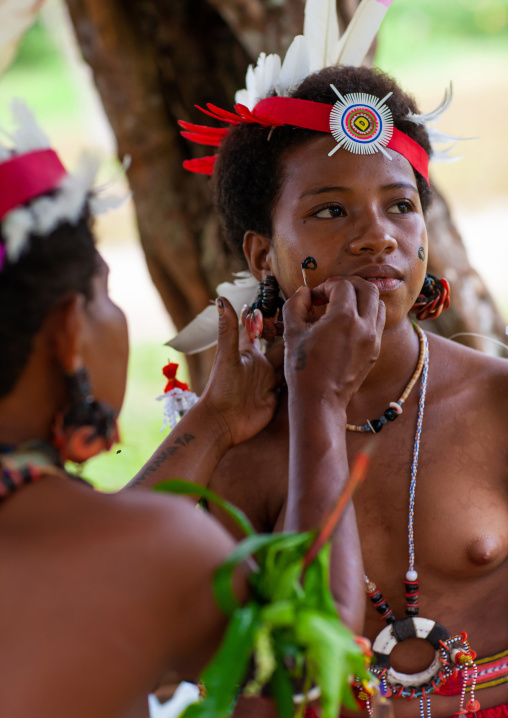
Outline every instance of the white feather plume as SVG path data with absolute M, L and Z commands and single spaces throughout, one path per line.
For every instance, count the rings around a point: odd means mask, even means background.
M 175 337 L 166 344 L 172 348 L 187 354 L 194 354 L 214 346 L 217 342 L 217 335 L 218 315 L 215 305 L 211 305 L 204 310 Z M 241 272 L 235 275 L 234 283 L 226 282 L 219 284 L 216 290 L 218 296 L 224 296 L 231 304 L 240 318 L 243 306 L 252 304 L 257 295 L 258 282 L 250 272 Z
M 48 138 L 37 122 L 33 114 L 24 101 L 16 98 L 12 101 L 10 109 L 17 126 L 16 130 L 12 134 L 13 142 L 16 149 L 16 154 L 20 154 L 34 150 L 41 149 L 46 149 L 50 147 L 50 143 Z
M 275 87 L 276 92 L 278 96 L 287 96 L 300 85 L 310 72 L 310 64 L 308 44 L 303 35 L 298 35 L 294 39 L 287 51 Z
M 246 79 L 246 88 L 237 92 L 235 96 L 235 102 L 246 105 L 251 111 L 257 103 L 268 96 L 273 92 L 279 76 L 281 68 L 281 61 L 279 56 L 275 54 L 266 55 L 265 53 L 261 53 L 257 61 L 256 66 L 250 65 L 247 72 Z
M 286 96 L 296 89 L 309 74 L 328 66 L 340 64 L 360 65 L 366 55 L 392 0 L 362 0 L 343 37 L 339 41 L 339 27 L 336 8 L 336 0 L 307 0 L 305 8 L 304 34 L 296 37 L 289 47 L 282 65 L 278 55 L 267 55 L 261 53 L 255 66 L 249 65 L 246 77 L 246 87 L 236 93 L 235 100 L 252 110 L 259 101 L 275 93 L 280 96 Z
M 24 251 L 27 244 L 27 239 L 33 223 L 33 219 L 28 209 L 19 209 L 6 215 L 2 224 L 2 230 L 5 240 L 5 248 L 7 257 L 10 262 L 16 262 Z
M 338 64 L 360 66 L 365 58 L 391 3 L 391 0 L 362 0 L 339 42 L 337 54 L 329 64 Z
M 339 34 L 339 29 L 336 6 L 336 0 L 307 0 L 305 7 L 304 24 L 304 35 L 308 48 L 311 73 L 331 65 L 335 64 L 338 52 Z
M 450 83 L 449 87 L 445 89 L 443 98 L 437 107 L 433 110 L 427 113 L 408 113 L 405 119 L 406 119 L 416 124 L 425 125 L 429 122 L 432 122 L 438 119 L 449 107 L 452 99 L 453 93 L 452 83 Z
M 405 119 L 419 125 L 425 126 L 432 149 L 432 154 L 431 158 L 432 162 L 441 163 L 450 163 L 459 160 L 461 156 L 451 156 L 450 153 L 455 147 L 458 142 L 466 141 L 477 138 L 466 138 L 458 137 L 441 132 L 429 124 L 429 123 L 438 119 L 448 108 L 451 102 L 453 93 L 452 83 L 444 92 L 443 98 L 437 107 L 433 110 L 427 113 L 408 113 Z M 452 143 L 447 148 L 437 149 L 436 144 Z

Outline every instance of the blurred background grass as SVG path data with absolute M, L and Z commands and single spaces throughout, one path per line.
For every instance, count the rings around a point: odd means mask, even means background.
M 481 272 L 505 313 L 508 309 L 508 285 L 505 274 L 508 215 L 508 120 L 508 0 L 394 0 L 380 32 L 375 64 L 396 77 L 414 95 L 424 112 L 435 108 L 449 82 L 453 82 L 455 99 L 438 128 L 461 137 L 481 137 L 477 142 L 465 143 L 456 151 L 464 156 L 460 163 L 433 167 L 432 177 L 447 196 L 474 265 Z M 162 405 L 154 400 L 161 394 L 165 383 L 160 370 L 167 360 L 180 361 L 176 352 L 170 352 L 162 345 L 174 331 L 150 280 L 138 242 L 132 206 L 129 202 L 122 209 L 96 222 L 100 248 L 110 266 L 110 292 L 128 316 L 131 338 L 128 389 L 120 424 L 123 442 L 109 454 L 95 458 L 83 468 L 83 475 L 104 490 L 117 490 L 136 473 L 161 441 Z M 105 163 L 99 180 L 107 180 L 118 168 L 113 137 L 93 88 L 89 72 L 80 59 L 60 0 L 48 0 L 40 19 L 25 36 L 15 61 L 0 79 L 0 124 L 7 128 L 11 123 L 8 105 L 12 97 L 23 97 L 35 112 L 67 166 L 72 167 L 77 155 L 87 146 L 102 155 Z M 187 380 L 184 367 L 180 379 Z

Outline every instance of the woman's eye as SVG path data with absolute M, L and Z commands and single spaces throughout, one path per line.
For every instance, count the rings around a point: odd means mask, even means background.
M 315 217 L 328 219 L 329 218 L 333 218 L 345 216 L 345 210 L 340 206 L 335 205 L 331 206 L 325 207 L 315 213 Z
M 388 211 L 394 213 L 406 214 L 412 211 L 412 204 L 408 201 L 400 201 L 390 207 Z

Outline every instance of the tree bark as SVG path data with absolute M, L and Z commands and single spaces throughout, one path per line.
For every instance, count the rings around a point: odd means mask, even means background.
M 236 268 L 222 243 L 205 179 L 183 171 L 181 161 L 200 151 L 190 147 L 179 135 L 177 119 L 196 121 L 194 105 L 210 102 L 226 108 L 232 105 L 235 91 L 244 86 L 246 67 L 262 51 L 284 53 L 294 35 L 302 31 L 304 0 L 192 0 L 66 0 L 79 44 L 93 72 L 95 82 L 117 140 L 119 156 L 130 154 L 133 160 L 127 175 L 133 192 L 140 237 L 150 274 L 177 329 L 184 327 L 214 296 L 214 287 Z M 432 330 L 447 336 L 459 332 L 477 332 L 500 337 L 505 327 L 480 277 L 471 268 L 443 197 L 438 193 L 428 219 L 431 238 L 431 272 L 450 277 L 453 291 L 452 308 L 432 324 Z M 213 352 L 188 357 L 192 388 L 199 393 L 206 382 Z M 338 0 L 339 18 L 343 30 L 353 13 L 358 0 Z M 464 342 L 483 349 L 482 341 L 465 337 Z

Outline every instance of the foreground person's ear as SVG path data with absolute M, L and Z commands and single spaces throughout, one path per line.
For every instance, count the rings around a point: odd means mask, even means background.
M 250 230 L 245 233 L 243 243 L 243 250 L 251 272 L 260 282 L 267 274 L 273 274 L 270 255 L 271 245 L 271 240 L 266 236 Z
M 66 373 L 71 372 L 82 366 L 82 349 L 85 321 L 85 297 L 81 294 L 74 294 L 58 306 L 52 314 L 50 320 L 53 346 L 56 360 L 60 363 Z

